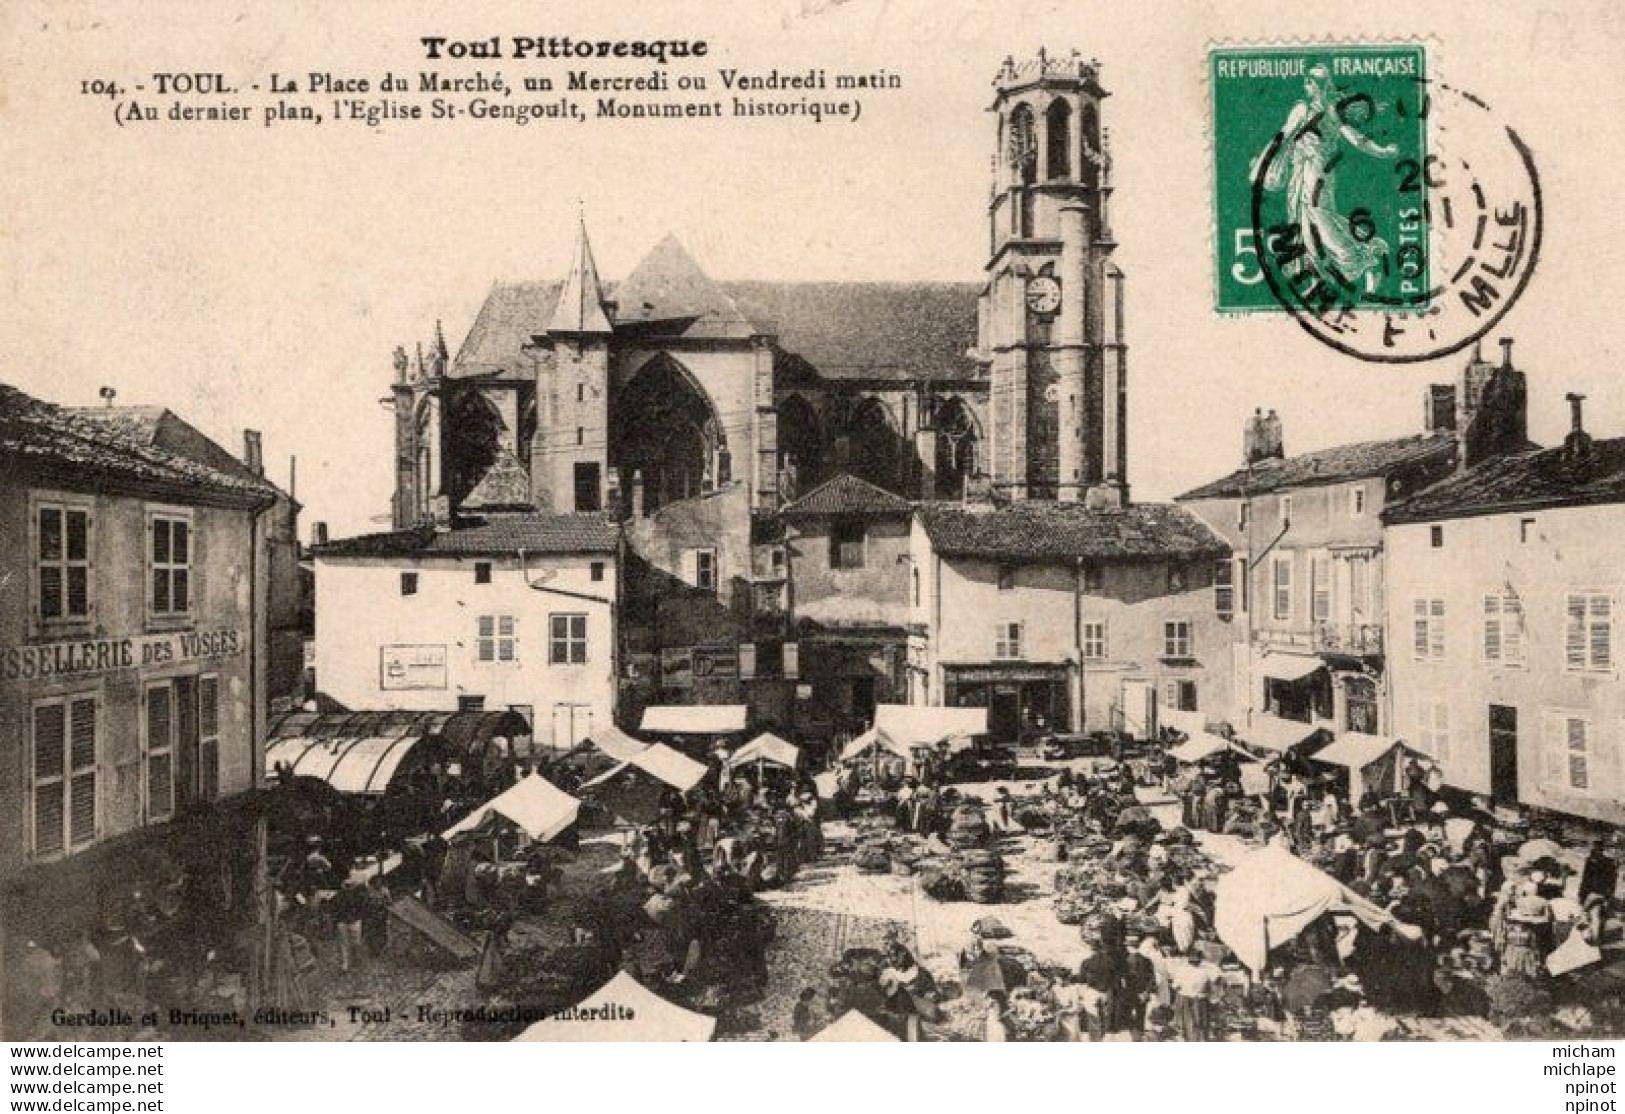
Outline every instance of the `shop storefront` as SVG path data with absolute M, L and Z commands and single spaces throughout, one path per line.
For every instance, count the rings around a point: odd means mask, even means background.
M 1024 663 L 1017 665 L 993 664 L 984 665 L 943 666 L 946 705 L 953 707 L 979 707 L 988 709 L 988 732 L 991 739 L 999 742 L 1019 744 L 1048 733 L 1067 730 L 1070 719 L 1071 669 L 1065 664 L 1052 665 Z

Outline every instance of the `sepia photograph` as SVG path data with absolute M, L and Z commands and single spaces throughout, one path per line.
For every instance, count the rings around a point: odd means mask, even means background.
M 1310 7 L 787 0 L 758 5 L 320 6 L 21 3 L 0 10 L 0 278 L 0 1031 L 9 1042 L 1578 1042 L 1580 1061 L 1625 1034 L 1625 685 L 1613 643 L 1625 587 L 1625 394 L 1619 376 L 1625 232 L 1606 166 L 1625 155 L 1625 16 L 1605 4 Z

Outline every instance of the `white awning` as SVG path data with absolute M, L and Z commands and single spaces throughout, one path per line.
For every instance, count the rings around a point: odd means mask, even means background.
M 645 708 L 640 728 L 647 732 L 670 734 L 730 734 L 742 732 L 746 729 L 748 709 L 743 705 L 658 705 Z
M 560 1011 L 532 1025 L 514 1040 L 521 1042 L 706 1042 L 710 1040 L 717 1023 L 714 1017 L 688 1010 L 659 996 L 642 985 L 625 971 L 621 971 L 600 989 L 574 1007 Z
M 587 790 L 609 782 L 629 768 L 635 768 L 683 792 L 689 791 L 703 779 L 709 770 L 706 766 L 663 744 L 654 744 L 603 774 L 584 783 L 580 789 Z
M 1325 667 L 1325 662 L 1317 656 L 1284 652 L 1271 652 L 1263 655 L 1257 660 L 1255 668 L 1260 676 L 1267 678 L 1290 682 L 1300 680 Z
M 987 709 L 886 704 L 876 705 L 874 728 L 895 742 L 905 747 L 930 746 L 955 738 L 969 738 L 987 734 Z
M 800 751 L 798 747 L 771 733 L 764 733 L 734 752 L 726 762 L 730 768 L 756 761 L 760 761 L 793 769 L 799 765 Z
M 1167 753 L 1179 762 L 1194 764 L 1212 756 L 1233 748 L 1229 740 L 1204 732 L 1192 735 L 1187 741 L 1169 749 Z
M 617 762 L 624 762 L 646 749 L 650 745 L 628 735 L 612 724 L 594 729 L 583 741 Z
M 1404 746 L 1397 739 L 1355 732 L 1348 732 L 1340 735 L 1326 747 L 1314 754 L 1314 760 L 1345 767 L 1356 771 L 1361 770 L 1387 755 L 1394 747 Z
M 815 1035 L 809 1038 L 809 1042 L 875 1043 L 898 1043 L 900 1039 L 856 1009 L 852 1009 Z
M 1312 724 L 1282 719 L 1271 715 L 1260 714 L 1255 716 L 1252 724 L 1238 733 L 1245 742 L 1267 750 L 1283 753 L 1308 741 L 1321 730 Z
M 500 815 L 516 824 L 534 839 L 543 842 L 550 841 L 576 821 L 580 805 L 577 799 L 554 786 L 538 773 L 519 779 L 516 784 L 483 805 L 443 833 L 447 839 L 458 833 L 476 829 L 492 814 Z
M 1204 713 L 1197 711 L 1187 711 L 1169 708 L 1159 709 L 1159 717 L 1162 726 L 1171 728 L 1193 739 L 1206 732 L 1207 719 Z

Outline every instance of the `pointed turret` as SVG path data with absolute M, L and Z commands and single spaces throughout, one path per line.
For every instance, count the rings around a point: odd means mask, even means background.
M 613 330 L 604 308 L 602 291 L 583 219 L 579 224 L 578 238 L 571 268 L 559 296 L 548 330 L 552 333 L 587 334 L 607 334 Z

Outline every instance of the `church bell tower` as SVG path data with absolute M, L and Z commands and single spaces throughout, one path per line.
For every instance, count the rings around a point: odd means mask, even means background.
M 1008 58 L 994 80 L 997 139 L 989 210 L 990 256 L 978 312 L 978 356 L 990 368 L 991 470 L 995 490 L 1009 499 L 1086 500 L 1091 506 L 1119 506 L 1127 502 L 1126 437 L 1126 351 L 1122 335 L 1122 275 L 1110 261 L 1115 246 L 1109 224 L 1110 159 L 1100 120 L 1101 103 L 1107 95 L 1099 82 L 1099 64 L 1079 57 L 1051 58 L 1043 52 L 1021 65 Z

